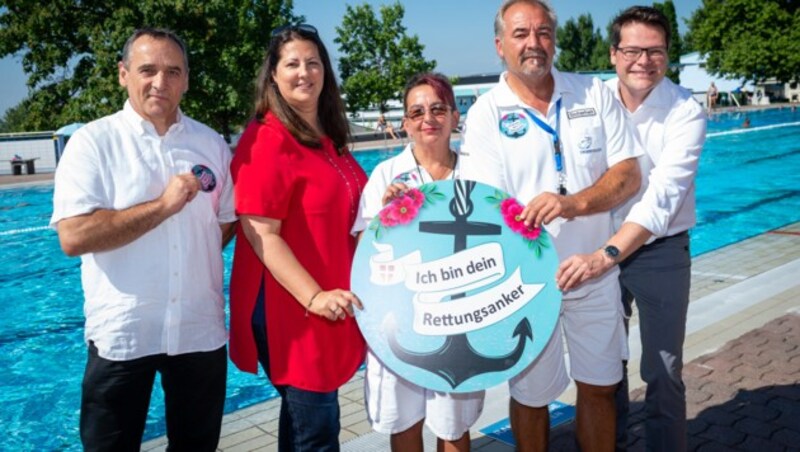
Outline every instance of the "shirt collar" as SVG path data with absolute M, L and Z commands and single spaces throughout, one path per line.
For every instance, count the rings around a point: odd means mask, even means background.
M 665 76 L 651 91 L 639 107 L 634 112 L 630 112 L 627 108 L 623 108 L 629 115 L 637 112 L 643 108 L 670 109 L 671 107 L 669 92 L 671 80 L 670 82 Z M 619 89 L 619 78 L 615 78 L 608 81 L 616 99 L 623 105 Z
M 132 106 L 129 99 L 125 103 L 122 112 L 122 114 L 125 119 L 135 130 L 138 134 L 143 135 L 150 134 L 158 136 L 154 125 L 149 121 L 144 118 L 135 111 Z M 179 107 L 178 109 L 177 114 L 177 121 L 170 126 L 165 136 L 171 133 L 177 133 L 183 131 L 186 126 L 186 122 L 185 117 Z
M 508 84 L 506 79 L 508 72 L 504 71 L 500 76 L 498 84 L 499 88 L 496 102 L 499 107 L 520 107 L 525 108 L 529 107 L 521 101 L 519 97 L 514 93 Z M 554 86 L 553 95 L 550 102 L 551 107 L 558 100 L 571 91 L 569 84 L 564 82 L 562 74 L 553 66 L 550 70 L 554 80 Z

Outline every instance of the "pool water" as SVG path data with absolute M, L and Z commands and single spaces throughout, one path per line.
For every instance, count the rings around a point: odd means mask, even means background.
M 51 214 L 52 186 L 0 189 L 0 260 L 6 268 L 0 276 L 0 439 L 0 450 L 80 450 L 78 427 L 80 387 L 86 351 L 83 342 L 82 292 L 80 285 L 80 259 L 66 257 L 61 253 L 55 233 L 46 227 Z M 709 136 L 702 156 L 697 182 L 698 225 L 692 232 L 692 254 L 698 255 L 787 224 L 800 220 L 800 114 L 787 109 L 748 113 L 752 127 L 740 129 L 744 114 L 717 114 L 709 123 Z M 262 374 L 257 376 L 240 372 L 231 363 L 225 410 L 230 412 L 277 396 Z M 145 434 L 146 440 L 164 434 L 163 394 L 156 384 Z M 356 158 L 368 172 L 379 162 L 399 152 L 400 148 L 356 153 Z M 228 281 L 233 247 L 229 246 L 224 254 Z

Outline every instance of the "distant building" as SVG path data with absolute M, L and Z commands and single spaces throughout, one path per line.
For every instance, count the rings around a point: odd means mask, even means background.
M 734 79 L 722 78 L 708 73 L 706 69 L 706 58 L 700 56 L 699 52 L 693 52 L 681 56 L 680 61 L 681 72 L 680 73 L 680 85 L 692 91 L 696 100 L 706 107 L 707 103 L 706 94 L 711 83 L 714 82 L 720 94 L 720 98 L 718 105 L 722 106 L 726 105 L 730 105 L 734 102 L 731 98 L 731 93 L 735 93 L 743 90 L 752 92 L 753 88 L 752 84 L 748 84 L 745 79 Z
M 767 103 L 772 102 L 790 102 L 795 103 L 800 102 L 800 86 L 797 80 L 787 83 L 780 83 L 775 77 L 762 82 L 756 83 L 756 87 L 754 96 L 758 97 L 761 93 L 761 98 L 766 100 Z

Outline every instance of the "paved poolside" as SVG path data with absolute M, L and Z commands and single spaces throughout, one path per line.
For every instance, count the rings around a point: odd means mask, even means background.
M 686 385 L 690 450 L 752 450 L 763 451 L 796 450 L 800 447 L 800 223 L 795 223 L 693 259 L 692 287 L 685 353 L 684 380 Z M 277 450 L 278 400 L 272 400 L 225 415 L 219 450 L 228 452 Z M 359 372 L 340 390 L 342 451 L 388 451 L 388 436 L 372 432 L 365 415 L 363 396 L 363 372 Z M 486 406 L 472 433 L 473 450 L 483 452 L 511 452 L 513 447 L 480 434 L 479 429 L 507 417 L 507 390 L 502 386 L 488 390 Z M 633 359 L 629 366 L 632 400 L 629 450 L 644 451 L 643 404 L 644 391 L 638 373 L 638 359 Z M 574 423 L 553 430 L 550 450 L 577 450 L 574 440 Z M 143 443 L 142 451 L 165 451 L 166 439 L 162 437 Z M 639 357 L 637 320 L 631 322 L 631 357 Z M 573 386 L 559 400 L 572 404 L 576 401 Z M 435 438 L 426 430 L 426 450 L 435 450 Z

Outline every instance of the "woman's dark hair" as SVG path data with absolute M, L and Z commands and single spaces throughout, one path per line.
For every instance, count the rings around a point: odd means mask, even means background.
M 307 122 L 300 117 L 281 95 L 272 75 L 276 70 L 282 49 L 288 43 L 295 40 L 304 40 L 313 43 L 318 50 L 324 70 L 323 86 L 318 102 L 318 117 L 324 133 L 332 140 L 337 151 L 340 155 L 346 152 L 349 139 L 349 129 L 345 110 L 333 71 L 328 52 L 316 32 L 310 31 L 313 27 L 290 26 L 283 29 L 272 37 L 262 66 L 256 82 L 255 111 L 256 119 L 263 122 L 265 115 L 270 111 L 285 125 L 294 138 L 304 145 L 313 148 L 321 148 L 321 138 Z
M 427 85 L 431 87 L 439 98 L 440 98 L 455 111 L 456 107 L 453 88 L 448 78 L 442 74 L 434 72 L 426 72 L 417 74 L 411 77 L 404 88 L 403 97 L 403 101 L 404 111 L 408 107 L 407 102 L 407 98 L 410 91 L 414 88 L 421 85 Z

